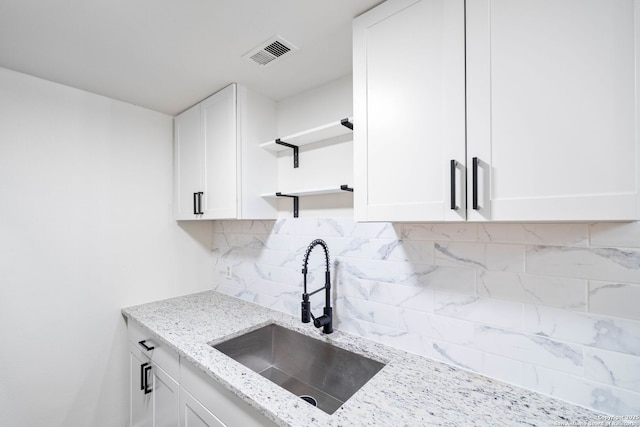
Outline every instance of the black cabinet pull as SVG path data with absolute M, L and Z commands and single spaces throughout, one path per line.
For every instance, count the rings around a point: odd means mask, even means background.
M 198 195 L 199 193 L 194 192 L 193 195 L 193 214 L 196 215 L 198 214 L 197 203 Z
M 140 390 L 145 390 L 146 386 L 146 382 L 145 378 L 146 370 L 145 370 L 149 363 L 142 363 L 140 367 Z
M 139 341 L 138 344 L 143 347 L 146 351 L 149 351 L 154 350 L 155 347 L 153 346 L 149 346 L 146 344 L 146 340 L 141 340 L 143 341 Z
M 451 191 L 450 198 L 451 196 L 450 207 L 451 210 L 456 210 L 459 208 L 456 204 L 456 169 L 458 164 L 456 160 L 451 160 L 450 163 L 451 186 L 450 193 Z
M 202 209 L 202 198 L 203 192 L 197 192 L 193 193 L 193 210 L 194 215 L 203 214 Z
M 148 376 L 149 372 L 153 369 L 149 362 L 148 362 L 141 365 L 141 388 L 144 392 L 144 394 L 148 394 L 152 392 L 153 391 L 150 385 L 149 386 Z
M 478 164 L 479 162 L 477 157 L 473 157 L 472 162 L 472 177 L 473 181 L 472 196 L 472 205 L 474 210 L 479 210 L 478 201 Z
M 202 214 L 204 213 L 202 210 L 202 197 L 204 193 L 202 192 L 198 192 L 198 214 Z

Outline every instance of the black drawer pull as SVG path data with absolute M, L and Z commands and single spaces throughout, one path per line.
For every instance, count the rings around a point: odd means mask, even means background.
M 156 348 L 152 345 L 153 346 L 149 346 L 146 344 L 146 340 L 141 340 L 143 341 L 139 341 L 138 344 L 143 347 L 146 351 L 150 351 L 155 349 Z

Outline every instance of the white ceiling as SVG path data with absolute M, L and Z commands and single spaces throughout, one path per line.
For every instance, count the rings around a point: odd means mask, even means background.
M 0 66 L 173 115 L 178 113 L 232 82 L 238 82 L 275 100 L 279 100 L 351 73 L 351 19 L 378 4 L 383 0 L 45 0 L 0 0 Z M 266 67 L 241 58 L 244 54 L 277 34 L 297 46 L 299 50 Z

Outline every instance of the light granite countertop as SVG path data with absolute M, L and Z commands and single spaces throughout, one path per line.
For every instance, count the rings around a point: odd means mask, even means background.
M 126 308 L 121 311 L 129 320 L 137 322 L 228 389 L 279 425 L 288 426 L 521 426 L 587 425 L 600 421 L 602 414 L 485 377 L 336 330 L 333 334 L 324 335 L 309 324 L 304 324 L 292 316 L 212 291 L 199 293 Z M 339 409 L 332 416 L 306 403 L 297 397 L 211 347 L 209 342 L 218 342 L 270 323 L 275 323 L 346 349 L 385 363 L 385 367 L 368 382 Z

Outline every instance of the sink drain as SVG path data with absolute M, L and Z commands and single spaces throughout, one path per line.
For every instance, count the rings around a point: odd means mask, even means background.
M 310 404 L 314 406 L 317 406 L 317 402 L 316 399 L 311 396 L 307 395 L 300 395 L 299 397 L 303 400 Z

